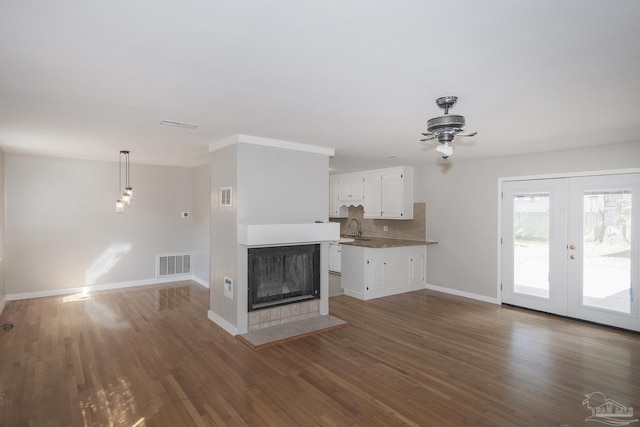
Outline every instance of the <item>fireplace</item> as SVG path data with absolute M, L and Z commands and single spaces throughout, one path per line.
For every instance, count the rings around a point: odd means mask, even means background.
M 316 244 L 302 245 L 252 248 L 248 248 L 248 312 L 320 298 L 320 245 Z

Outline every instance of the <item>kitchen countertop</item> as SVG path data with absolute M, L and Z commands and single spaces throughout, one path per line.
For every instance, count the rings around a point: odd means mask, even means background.
M 342 236 L 339 242 L 343 245 L 355 246 L 373 248 L 388 248 L 397 247 L 416 246 L 436 244 L 439 243 L 436 241 L 424 240 L 420 241 L 416 240 L 398 239 L 363 236 L 361 238 L 357 238 L 350 236 Z

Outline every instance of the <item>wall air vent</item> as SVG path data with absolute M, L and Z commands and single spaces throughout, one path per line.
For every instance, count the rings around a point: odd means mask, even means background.
M 160 120 L 160 125 L 175 127 L 190 129 L 194 129 L 198 127 L 200 125 L 168 120 Z
M 223 187 L 222 189 L 221 187 L 220 200 L 220 205 L 223 206 L 232 206 L 232 188 L 230 187 Z
M 186 275 L 192 275 L 191 257 L 191 253 L 175 253 L 171 254 L 156 254 L 156 277 L 161 278 Z

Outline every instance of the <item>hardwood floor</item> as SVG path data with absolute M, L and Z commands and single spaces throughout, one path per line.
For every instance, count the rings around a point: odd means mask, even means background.
M 424 290 L 365 302 L 341 295 L 330 300 L 331 314 L 349 322 L 350 326 L 259 350 L 253 351 L 206 319 L 209 291 L 190 281 L 172 284 L 93 293 L 87 298 L 56 297 L 8 302 L 0 321 L 13 320 L 15 328 L 9 331 L 0 330 L 0 426 L 121 426 L 289 425 L 364 426 L 385 425 L 456 426 L 467 425 L 498 426 L 576 426 L 593 424 L 584 420 L 592 413 L 583 403 L 586 393 L 599 392 L 627 407 L 640 408 L 640 335 L 522 310 L 497 306 Z

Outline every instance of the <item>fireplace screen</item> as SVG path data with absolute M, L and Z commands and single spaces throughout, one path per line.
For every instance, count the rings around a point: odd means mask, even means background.
M 301 245 L 281 247 L 249 248 L 248 253 L 248 310 L 252 311 L 316 298 L 320 298 L 320 272 L 319 268 L 320 254 L 320 245 Z

